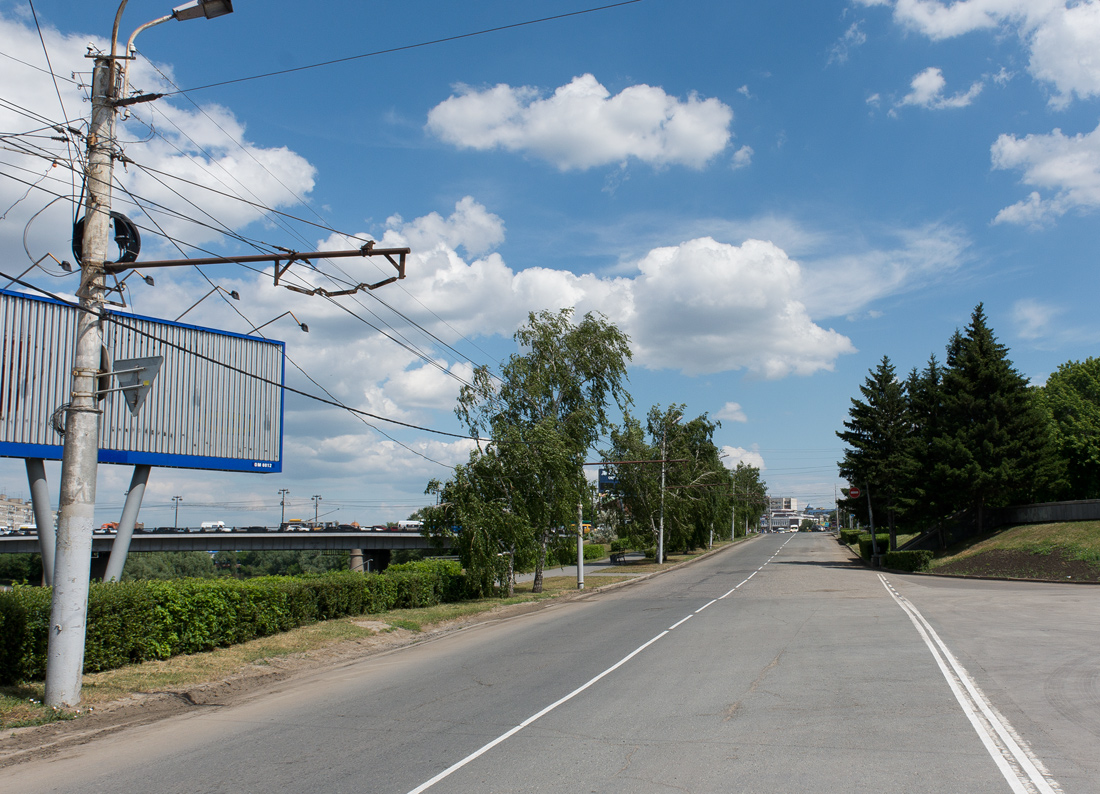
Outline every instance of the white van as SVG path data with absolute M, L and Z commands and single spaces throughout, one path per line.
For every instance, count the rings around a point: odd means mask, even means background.
M 233 530 L 226 526 L 223 521 L 215 521 L 211 522 L 201 522 L 201 530 L 205 532 L 214 531 L 220 531 L 229 532 Z

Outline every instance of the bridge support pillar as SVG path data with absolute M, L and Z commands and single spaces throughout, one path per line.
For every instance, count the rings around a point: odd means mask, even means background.
M 349 553 L 349 568 L 353 571 L 364 572 L 364 567 L 363 550 L 360 548 L 352 548 Z
M 364 551 L 363 556 L 364 570 L 368 572 L 381 572 L 389 565 L 391 557 L 391 550 L 387 549 L 369 549 Z

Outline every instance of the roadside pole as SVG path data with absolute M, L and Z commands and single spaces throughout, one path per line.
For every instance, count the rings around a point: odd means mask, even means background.
M 577 516 L 577 553 L 578 557 L 577 568 L 577 590 L 584 590 L 584 565 L 583 532 L 583 501 L 578 501 Z
M 95 58 L 92 94 L 92 116 L 88 134 L 88 160 L 85 190 L 86 198 L 81 257 L 81 283 L 78 293 L 80 303 L 70 402 L 66 414 L 59 501 L 45 685 L 45 705 L 60 707 L 76 706 L 80 701 L 94 522 L 100 413 L 95 396 L 102 343 L 100 318 L 103 302 L 103 277 L 110 223 L 112 166 L 115 114 L 113 103 L 116 69 L 115 58 L 101 55 Z

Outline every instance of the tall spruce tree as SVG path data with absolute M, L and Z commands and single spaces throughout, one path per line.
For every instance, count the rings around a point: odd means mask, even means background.
M 1008 497 L 1042 478 L 1042 465 L 1047 456 L 1049 435 L 1046 420 L 1024 378 L 1007 358 L 1007 348 L 998 342 L 987 322 L 982 304 L 978 304 L 964 333 L 956 332 L 949 343 L 942 383 L 942 428 L 929 447 L 935 461 L 933 473 L 934 482 L 940 483 L 959 508 L 968 507 L 974 510 L 980 531 L 985 529 L 987 507 L 1003 504 Z
M 931 451 L 932 440 L 940 434 L 942 425 L 942 367 L 932 355 L 924 371 L 912 370 L 906 382 L 906 392 L 908 397 L 911 427 L 909 437 L 911 466 L 908 472 L 909 477 L 898 500 L 908 522 L 918 527 L 925 527 L 940 519 L 947 512 L 944 506 L 944 484 L 936 480 L 935 458 Z
M 898 379 L 888 356 L 884 356 L 877 368 L 871 371 L 860 389 L 864 400 L 853 399 L 849 412 L 850 419 L 844 422 L 845 430 L 836 434 L 847 446 L 839 471 L 851 484 L 868 489 L 873 510 L 886 517 L 889 528 L 891 549 L 896 549 L 896 517 L 902 507 L 902 495 L 911 478 L 912 461 L 910 457 L 911 447 L 909 440 L 911 428 L 908 400 L 904 386 Z M 867 516 L 866 499 L 852 500 L 849 506 L 859 515 Z

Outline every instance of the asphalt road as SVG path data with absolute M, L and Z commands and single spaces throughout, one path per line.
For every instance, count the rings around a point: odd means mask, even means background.
M 0 790 L 16 792 L 521 792 L 930 792 L 1100 792 L 1100 588 L 937 579 L 879 574 L 852 563 L 829 535 L 767 535 L 650 580 L 300 678 L 243 705 L 208 708 L 0 771 Z

